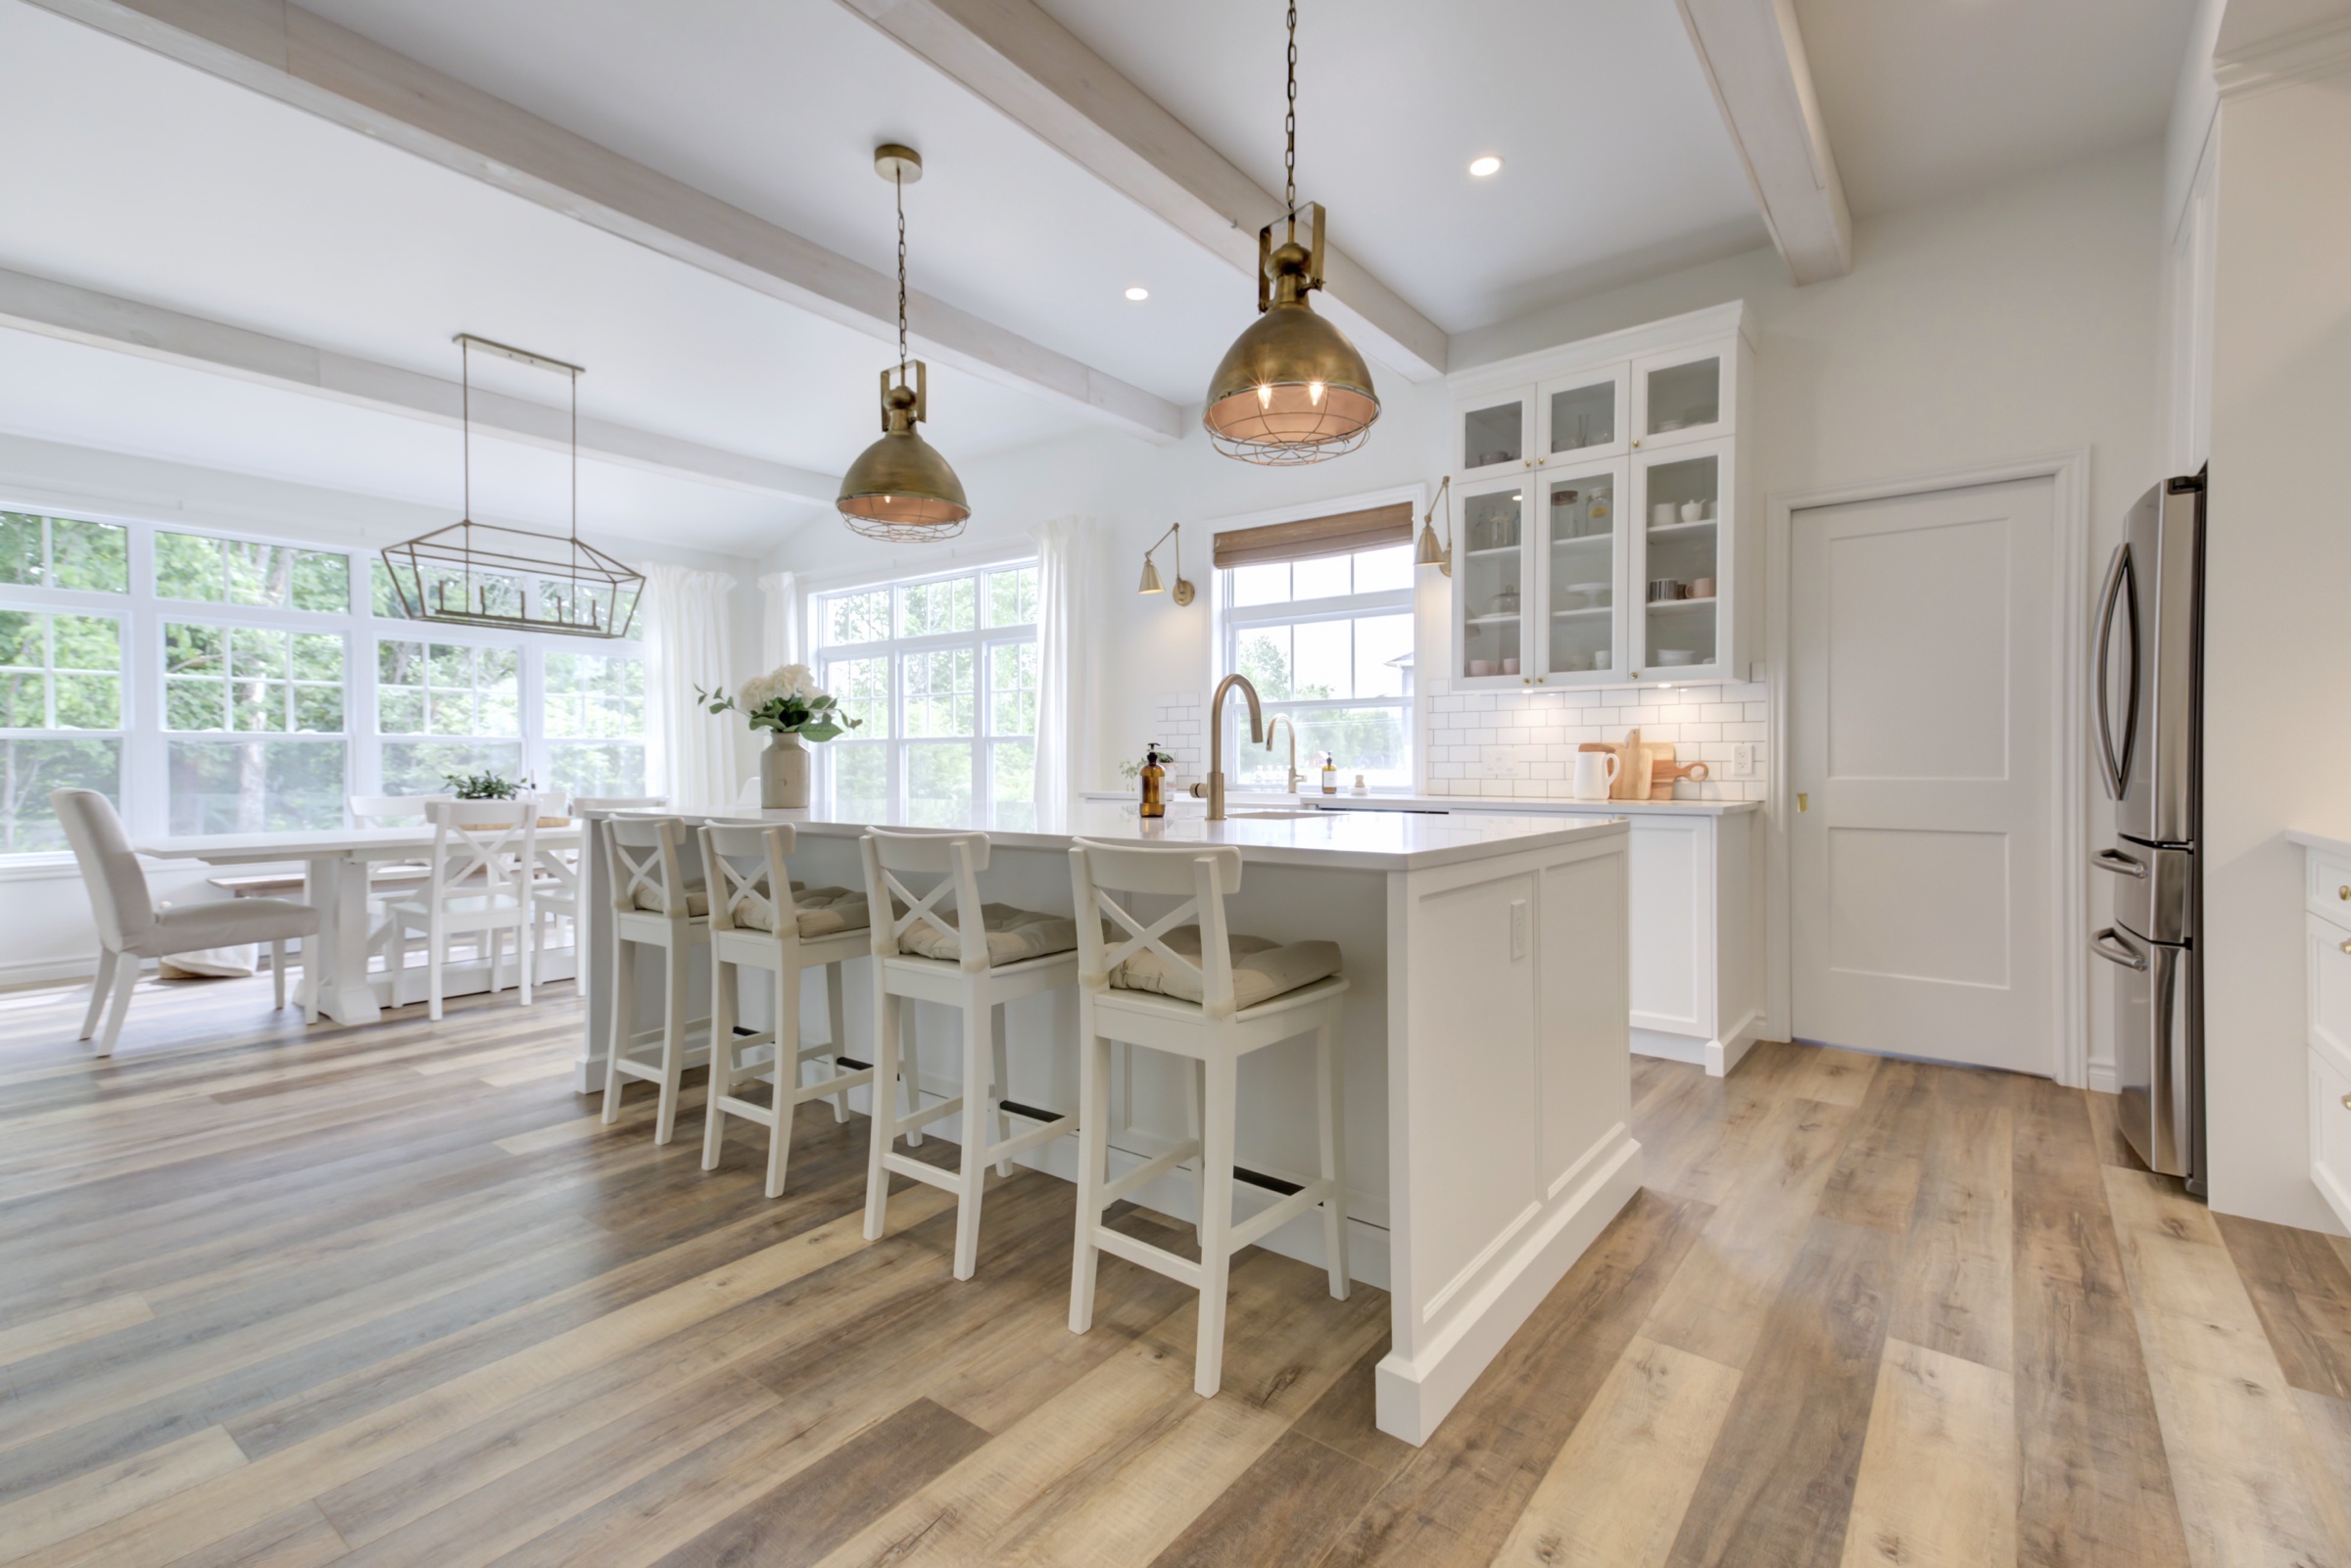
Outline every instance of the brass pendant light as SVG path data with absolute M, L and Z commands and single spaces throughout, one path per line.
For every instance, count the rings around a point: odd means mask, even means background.
M 1342 454 L 1358 448 L 1381 410 L 1367 363 L 1340 330 L 1313 312 L 1308 296 L 1322 285 L 1324 214 L 1319 203 L 1307 207 L 1309 241 L 1303 246 L 1298 237 L 1300 212 L 1295 193 L 1297 12 L 1294 0 L 1288 8 L 1288 109 L 1285 120 L 1285 238 L 1276 248 L 1270 223 L 1260 233 L 1259 318 L 1234 341 L 1214 372 L 1202 420 L 1218 451 L 1238 459 L 1266 465 L 1299 465 Z
M 910 148 L 886 143 L 875 151 L 876 171 L 893 184 L 897 197 L 898 336 L 899 357 L 894 385 L 888 368 L 880 373 L 882 437 L 856 457 L 843 477 L 837 508 L 853 533 L 892 543 L 919 543 L 952 539 L 961 533 L 971 511 L 960 482 L 950 465 L 914 428 L 927 418 L 927 370 L 924 362 L 907 357 L 906 255 L 903 186 L 922 177 L 922 158 Z

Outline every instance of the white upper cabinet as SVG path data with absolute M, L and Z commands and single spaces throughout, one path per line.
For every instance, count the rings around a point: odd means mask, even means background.
M 1451 683 L 1470 689 L 1620 685 L 1749 678 L 1749 613 L 1760 589 L 1761 547 L 1753 499 L 1744 494 L 1736 448 L 1738 401 L 1752 390 L 1743 306 L 1732 305 L 1457 375 Z
M 1645 356 L 1632 363 L 1634 446 L 1641 451 L 1733 434 L 1737 369 L 1733 343 L 1722 343 L 1700 348 Z

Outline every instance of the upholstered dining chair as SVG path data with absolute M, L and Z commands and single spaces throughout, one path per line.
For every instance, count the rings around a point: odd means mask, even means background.
M 141 960 L 202 949 L 267 941 L 271 947 L 276 1007 L 286 1006 L 285 943 L 314 937 L 320 928 L 319 912 L 308 904 L 279 898 L 241 898 L 156 909 L 137 857 L 108 797 L 92 789 L 63 788 L 50 791 L 49 800 L 73 851 L 91 902 L 101 943 L 97 975 L 79 1037 L 86 1040 L 98 1031 L 101 1013 L 112 997 L 97 1054 L 112 1055 L 124 1021 Z M 307 1022 L 317 1021 L 316 994 L 306 948 L 302 995 Z

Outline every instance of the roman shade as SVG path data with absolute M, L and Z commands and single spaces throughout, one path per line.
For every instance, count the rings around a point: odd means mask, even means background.
M 1325 556 L 1411 543 L 1413 535 L 1413 510 L 1409 501 L 1307 519 L 1215 534 L 1212 554 L 1214 567 L 1222 569 Z

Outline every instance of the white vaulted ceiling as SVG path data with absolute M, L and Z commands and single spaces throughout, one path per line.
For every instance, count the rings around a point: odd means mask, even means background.
M 472 331 L 587 364 L 580 404 L 588 416 L 815 478 L 815 488 L 731 483 L 592 457 L 583 467 L 582 522 L 602 533 L 754 554 L 830 512 L 820 493 L 875 432 L 875 374 L 894 354 L 879 324 L 791 304 L 541 202 L 62 15 L 54 0 L 0 0 L 0 267 L 408 372 L 455 378 L 454 332 Z M 836 0 L 307 0 L 327 20 L 867 267 L 893 266 L 889 191 L 870 170 L 877 141 L 905 140 L 925 153 L 929 177 L 906 193 L 914 288 L 1158 404 L 1162 429 L 1191 431 L 1200 387 L 1255 297 L 1247 274 Z M 1335 243 L 1435 327 L 1458 333 L 1596 287 L 1767 242 L 1752 191 L 1676 8 L 1666 0 L 1303 0 L 1299 193 L 1329 206 Z M 1828 128 L 1856 211 L 1867 214 L 2154 133 L 2193 0 L 1957 0 L 1894 7 L 1863 0 L 1799 0 Z M 454 507 L 458 440 L 445 423 L 0 326 L 0 429 Z M 1282 6 L 1278 0 L 1041 0 L 1043 10 L 1267 192 L 1281 185 Z M 1099 409 L 994 365 L 957 369 L 934 356 L 931 436 L 953 458 L 978 456 L 1105 422 Z M 561 463 L 543 451 L 479 437 L 486 509 L 559 521 Z M 493 365 L 491 383 L 529 400 L 560 402 L 561 385 Z M 1497 179 L 1471 180 L 1466 162 L 1489 151 L 1507 160 Z

